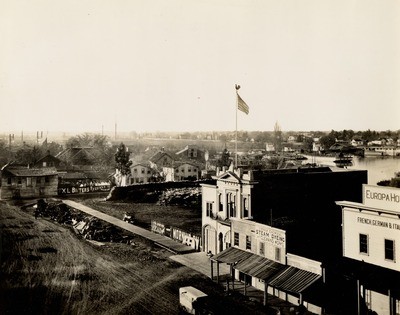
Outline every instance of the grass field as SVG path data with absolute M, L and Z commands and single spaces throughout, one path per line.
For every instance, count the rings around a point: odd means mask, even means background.
M 118 201 L 106 201 L 101 195 L 89 198 L 81 197 L 68 198 L 84 204 L 97 210 L 122 219 L 125 211 L 134 213 L 136 224 L 145 228 L 150 228 L 151 220 L 155 220 L 166 225 L 175 227 L 200 236 L 201 234 L 201 209 L 186 208 L 175 206 L 166 206 L 149 203 L 138 203 Z
M 259 306 L 244 302 L 238 298 L 223 298 L 223 288 L 217 285 L 208 278 L 167 258 L 171 254 L 142 239 L 134 238 L 134 246 L 120 243 L 104 243 L 100 246 L 88 242 L 70 228 L 42 218 L 35 220 L 32 210 L 22 210 L 16 206 L 0 201 L 0 228 L 1 233 L 0 252 L 0 314 L 178 314 L 178 289 L 182 286 L 192 285 L 207 293 L 221 298 L 221 303 L 225 303 L 227 312 L 231 314 L 264 314 L 263 310 Z

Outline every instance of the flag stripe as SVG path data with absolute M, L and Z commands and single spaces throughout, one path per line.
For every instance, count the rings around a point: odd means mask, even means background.
M 238 93 L 237 92 L 238 102 L 238 109 L 243 112 L 247 114 L 249 114 L 249 107 L 242 99 Z

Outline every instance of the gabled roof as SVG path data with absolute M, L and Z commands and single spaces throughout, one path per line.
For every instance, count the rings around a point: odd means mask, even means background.
M 35 164 L 36 165 L 42 164 L 42 162 L 47 161 L 52 161 L 56 163 L 60 163 L 61 161 L 61 160 L 57 158 L 50 154 L 47 155 L 39 159 Z
M 142 162 L 134 164 L 129 168 L 133 168 L 139 166 L 140 166 L 148 168 L 151 168 L 150 164 L 146 162 Z
M 194 149 L 202 153 L 203 151 L 204 153 L 204 151 L 200 149 L 195 145 L 187 145 L 185 148 L 175 153 L 177 155 L 179 155 L 189 150 L 190 149 Z
M 149 160 L 154 163 L 156 163 L 165 156 L 168 156 L 171 160 L 175 160 L 174 159 L 169 153 L 160 151 L 158 152 L 151 157 L 150 158 Z
M 95 148 L 91 147 L 75 147 L 73 148 L 68 148 L 56 155 L 56 159 L 57 158 L 63 161 L 68 161 L 72 163 L 72 164 L 76 164 L 79 165 L 81 161 L 85 159 L 91 161 L 97 160 L 96 159 L 96 153 L 99 153 L 99 150 Z
M 239 182 L 240 184 L 241 180 L 238 175 L 231 171 L 228 171 L 218 176 L 216 176 L 217 181 L 218 180 L 232 181 Z
M 6 164 L 2 169 L 3 174 L 8 173 L 12 175 L 12 176 L 19 177 L 40 176 L 51 176 L 58 175 L 57 169 L 53 167 L 35 168 L 29 168 L 26 166 L 22 166 L 10 165 Z

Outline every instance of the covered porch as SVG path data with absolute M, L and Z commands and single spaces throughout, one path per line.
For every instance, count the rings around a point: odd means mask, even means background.
M 267 306 L 269 298 L 278 298 L 296 305 L 302 305 L 304 302 L 302 292 L 320 279 L 321 275 L 317 274 L 291 266 L 282 264 L 260 256 L 234 247 L 231 247 L 210 258 L 211 269 L 211 278 L 214 279 L 214 264 L 216 264 L 216 281 L 219 283 L 221 279 L 219 273 L 221 263 L 229 265 L 230 270 L 229 277 L 223 277 L 226 281 L 227 290 L 231 290 L 236 291 L 240 288 L 244 295 L 249 296 L 250 292 L 252 296 L 257 296 L 257 300 Z

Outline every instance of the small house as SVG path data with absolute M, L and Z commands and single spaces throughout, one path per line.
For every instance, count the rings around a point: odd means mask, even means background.
M 0 199 L 11 199 L 30 198 L 54 196 L 57 195 L 58 181 L 58 172 L 54 167 L 36 168 L 31 168 L 27 166 L 11 164 L 6 164 L 1 170 L 1 180 Z

